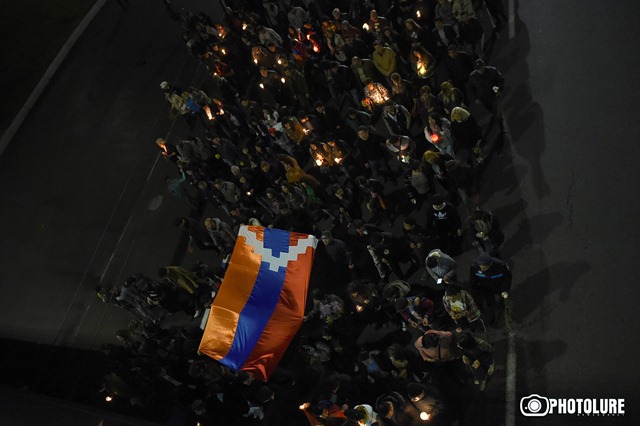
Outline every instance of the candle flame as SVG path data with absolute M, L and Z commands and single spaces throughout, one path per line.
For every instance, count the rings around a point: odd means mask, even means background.
M 365 31 L 369 31 L 370 27 L 368 24 L 369 23 L 364 23 L 362 27 Z
M 419 10 L 417 11 L 416 12 L 416 17 L 419 18 L 421 17 L 421 14 Z
M 260 82 L 259 87 L 262 89 L 264 89 L 264 85 L 261 83 Z

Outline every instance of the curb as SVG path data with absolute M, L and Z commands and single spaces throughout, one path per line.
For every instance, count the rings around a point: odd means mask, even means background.
M 18 113 L 0 139 L 0 156 L 2 154 L 13 138 L 30 112 L 65 59 L 79 38 L 107 1 L 108 0 L 97 0 L 66 41 L 52 62 L 44 73 L 42 77 L 29 96 Z

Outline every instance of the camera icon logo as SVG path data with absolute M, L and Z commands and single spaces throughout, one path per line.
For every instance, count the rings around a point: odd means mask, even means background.
M 523 415 L 529 417 L 539 417 L 546 416 L 549 411 L 549 401 L 547 397 L 541 396 L 537 394 L 532 394 L 528 396 L 521 398 L 520 403 L 520 410 Z

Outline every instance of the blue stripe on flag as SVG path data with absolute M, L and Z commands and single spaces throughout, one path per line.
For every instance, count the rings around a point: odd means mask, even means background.
M 272 272 L 263 257 L 253 289 L 245 306 L 240 314 L 233 342 L 227 355 L 219 362 L 235 370 L 239 370 L 243 365 L 253 350 L 272 315 L 279 300 L 282 290 L 286 273 L 286 268 L 280 267 L 277 272 Z M 289 251 L 289 232 L 265 228 L 264 233 L 264 246 L 271 249 L 274 255 Z

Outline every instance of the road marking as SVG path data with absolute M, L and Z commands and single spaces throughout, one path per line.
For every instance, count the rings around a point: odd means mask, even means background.
M 517 355 L 516 346 L 515 331 L 511 330 L 508 334 L 507 356 L 506 369 L 506 385 L 505 389 L 506 395 L 505 426 L 515 426 L 516 387 Z
M 43 75 L 9 126 L 0 139 L 0 155 L 4 151 L 20 128 L 22 124 L 30 112 L 69 53 L 80 37 L 104 5 L 107 0 L 98 0 L 88 12 L 75 29 L 64 44 Z
M 508 17 L 509 35 L 509 39 L 513 39 L 515 36 L 515 0 L 508 0 Z

